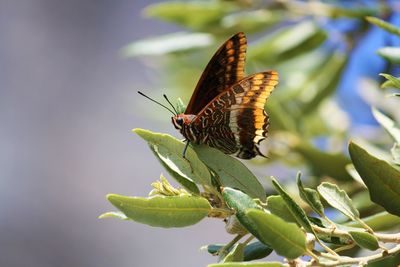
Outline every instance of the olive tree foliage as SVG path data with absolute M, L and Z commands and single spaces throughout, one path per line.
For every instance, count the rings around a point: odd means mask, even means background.
M 225 231 L 233 235 L 232 241 L 222 245 L 211 244 L 203 249 L 218 257 L 210 266 L 394 266 L 400 263 L 400 111 L 400 79 L 395 76 L 393 69 L 400 61 L 400 47 L 381 47 L 375 56 L 385 58 L 385 65 L 381 73 L 362 78 L 361 97 L 370 104 L 376 126 L 372 134 L 350 119 L 349 112 L 358 110 L 339 102 L 336 92 L 344 76 L 349 74 L 348 67 L 356 48 L 362 45 L 371 29 L 385 31 L 386 36 L 400 37 L 400 29 L 388 22 L 393 15 L 391 8 L 384 0 L 367 7 L 348 2 L 298 1 L 281 0 L 269 1 L 209 1 L 164 2 L 148 6 L 143 12 L 145 16 L 181 26 L 182 31 L 138 41 L 126 46 L 121 52 L 128 57 L 139 57 L 149 62 L 164 88 L 169 88 L 168 95 L 178 95 L 185 100 L 189 98 L 202 70 L 218 46 L 232 35 L 240 31 L 245 32 L 249 39 L 246 70 L 248 74 L 273 68 L 280 73 L 281 81 L 267 102 L 266 109 L 271 119 L 269 138 L 260 145 L 268 152 L 268 158 L 243 162 L 207 146 L 190 145 L 183 159 L 182 154 L 185 144 L 175 137 L 138 128 L 132 131 L 143 139 L 168 173 L 181 186 L 173 187 L 164 175 L 152 184 L 153 189 L 147 197 L 125 196 L 110 193 L 106 198 L 119 210 L 102 214 L 101 218 L 111 217 L 138 222 L 157 227 L 188 227 L 206 218 L 226 221 Z M 270 262 L 267 256 L 273 251 L 284 258 L 281 262 Z M 282 177 L 271 177 L 271 170 L 281 169 Z M 178 109 L 184 109 L 182 102 L 178 100 Z

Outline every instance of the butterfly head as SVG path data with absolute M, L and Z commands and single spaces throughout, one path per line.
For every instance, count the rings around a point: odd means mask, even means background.
M 177 130 L 181 130 L 183 127 L 183 125 L 189 125 L 195 117 L 195 115 L 179 114 L 173 117 L 172 118 L 172 122 L 174 126 Z

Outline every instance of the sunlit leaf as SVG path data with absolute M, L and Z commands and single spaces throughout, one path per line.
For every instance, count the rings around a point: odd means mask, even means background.
M 367 16 L 366 19 L 369 22 L 389 32 L 400 36 L 400 29 L 394 25 L 385 21 L 375 17 Z
M 219 150 L 203 145 L 193 147 L 199 157 L 218 177 L 222 186 L 234 188 L 241 190 L 249 196 L 253 198 L 258 198 L 264 202 L 266 198 L 266 194 L 262 185 L 250 170 L 240 161 L 230 156 L 225 154 Z
M 168 228 L 175 227 L 183 227 L 192 225 L 198 222 L 207 216 L 211 209 L 209 202 L 205 198 L 192 196 L 166 197 L 157 196 L 151 198 L 131 197 L 113 194 L 108 194 L 107 199 L 130 219 L 140 223 L 146 224 L 151 226 Z
M 108 212 L 104 213 L 99 216 L 99 219 L 111 218 L 115 218 L 123 220 L 129 220 L 129 219 L 124 213 L 117 211 L 115 212 Z
M 400 78 L 395 77 L 389 74 L 381 73 L 379 74 L 389 80 L 382 84 L 382 88 L 393 87 L 400 89 Z
M 179 32 L 177 33 L 169 34 L 151 38 L 145 39 L 140 40 L 132 43 L 126 46 L 122 50 L 122 54 L 127 57 L 140 56 L 156 56 L 176 52 L 180 52 L 189 50 L 208 46 L 213 43 L 213 39 L 212 35 L 205 33 L 199 33 Z
M 391 166 L 390 164 L 373 156 L 353 142 L 351 142 L 349 146 L 349 150 L 351 158 L 356 169 L 367 186 L 369 190 L 372 201 L 380 205 L 392 214 L 400 216 L 400 171 Z
M 182 176 L 195 182 L 196 183 L 206 185 L 211 185 L 211 176 L 207 167 L 200 160 L 192 148 L 188 146 L 184 159 L 182 153 L 186 144 L 167 134 L 158 133 L 150 132 L 152 131 L 137 128 L 137 129 L 132 130 L 147 142 L 158 157 L 161 160 L 171 169 L 175 172 L 179 173 Z
M 377 250 L 379 247 L 378 239 L 373 235 L 369 233 L 365 232 L 353 231 L 349 231 L 349 233 L 353 239 L 360 247 L 370 250 Z
M 255 227 L 258 239 L 265 244 L 271 246 L 277 254 L 292 259 L 296 258 L 302 255 L 306 252 L 306 240 L 304 232 L 295 224 L 287 222 L 275 215 L 266 213 L 260 210 L 251 209 L 246 212 L 246 215 Z
M 400 62 L 400 48 L 396 47 L 386 47 L 378 49 L 377 53 L 384 58 L 392 62 L 393 63 L 399 64 Z
M 359 217 L 359 211 L 355 208 L 351 199 L 350 199 L 345 191 L 340 189 L 337 185 L 328 182 L 324 182 L 317 187 L 319 194 L 328 202 L 329 206 L 330 205 L 341 212 L 348 217 L 353 220 L 357 220 Z
M 268 65 L 273 65 L 292 58 L 311 50 L 317 47 L 323 43 L 327 36 L 325 32 L 314 23 L 309 21 L 305 21 L 294 25 L 291 25 L 281 29 L 276 33 L 263 39 L 256 44 L 252 46 L 251 50 L 249 50 L 248 55 L 249 61 L 256 61 Z
M 390 135 L 392 137 L 395 142 L 400 143 L 400 129 L 393 120 L 375 108 L 372 108 L 372 112 L 375 118 L 384 128 Z

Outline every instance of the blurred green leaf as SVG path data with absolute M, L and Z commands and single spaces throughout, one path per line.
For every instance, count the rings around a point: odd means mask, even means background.
M 295 140 L 291 145 L 293 150 L 301 155 L 309 164 L 311 168 L 314 175 L 319 176 L 329 176 L 334 178 L 340 181 L 348 181 L 352 180 L 351 176 L 346 172 L 345 166 L 352 162 L 347 157 L 340 153 L 330 153 L 322 151 L 316 148 L 310 144 L 303 140 Z
M 353 239 L 360 247 L 370 250 L 376 250 L 379 248 L 379 244 L 377 238 L 373 235 L 369 233 L 365 232 L 353 231 L 349 231 L 349 233 Z
M 158 158 L 166 164 L 172 170 L 182 176 L 201 185 L 211 185 L 211 176 L 207 167 L 198 157 L 192 148 L 188 146 L 184 159 L 182 153 L 186 144 L 167 134 L 155 133 L 147 130 L 136 128 L 133 131 L 146 141 L 147 141 L 149 145 L 156 154 Z
M 221 263 L 234 262 L 242 262 L 244 257 L 244 249 L 245 245 L 241 243 L 236 243 L 234 247 L 232 249 L 227 255 L 221 262 Z
M 246 212 L 246 215 L 255 227 L 257 234 L 257 238 L 262 242 L 272 247 L 276 253 L 290 259 L 294 259 L 306 253 L 306 240 L 304 232 L 295 224 L 286 222 L 282 219 L 275 215 L 266 213 L 260 210 L 251 209 Z
M 346 65 L 347 61 L 347 55 L 341 52 L 337 51 L 332 53 L 331 57 L 319 68 L 315 74 L 311 76 L 307 83 L 302 85 L 302 92 L 299 96 L 299 100 L 301 101 L 301 105 L 302 113 L 308 114 L 309 113 L 315 111 L 316 107 L 327 97 L 331 95 L 335 90 L 340 80 L 341 75 L 343 70 Z
M 302 183 L 300 177 L 300 173 L 298 173 L 297 180 L 297 185 L 299 190 L 299 194 L 300 196 L 314 211 L 315 212 L 322 217 L 324 217 L 324 208 L 321 202 L 317 191 L 313 189 L 309 188 L 305 188 Z
M 261 62 L 265 65 L 274 65 L 282 62 L 314 49 L 322 44 L 325 40 L 327 36 L 325 32 L 314 23 L 310 21 L 305 21 L 297 24 L 288 26 L 269 36 L 261 40 L 256 44 L 252 46 L 252 48 L 248 53 L 248 57 L 249 61 Z
M 379 74 L 384 77 L 389 81 L 384 82 L 381 87 L 384 88 L 390 87 L 394 87 L 400 89 L 400 78 L 397 78 L 389 74 L 381 73 Z
M 292 214 L 286 204 L 286 203 L 280 195 L 272 195 L 267 197 L 267 207 L 269 211 L 273 214 L 278 216 L 288 222 L 292 222 L 297 223 L 296 219 Z
M 283 267 L 284 265 L 278 262 L 254 262 L 250 263 L 246 262 L 241 262 L 243 263 L 219 263 L 207 265 L 207 267 Z
M 400 224 L 400 217 L 390 214 L 385 211 L 361 219 L 375 231 L 383 231 L 392 229 L 399 226 Z M 358 222 L 350 221 L 343 224 L 345 225 L 355 227 L 363 228 L 363 226 Z
M 400 143 L 395 143 L 391 149 L 391 153 L 393 157 L 393 160 L 396 165 L 400 165 Z
M 168 228 L 175 227 L 183 227 L 192 225 L 198 222 L 208 215 L 212 208 L 206 198 L 191 196 L 167 197 L 158 196 L 150 198 L 131 197 L 113 194 L 108 194 L 107 198 L 113 205 L 125 214 L 128 218 L 140 223 L 146 224 L 151 226 Z
M 377 121 L 378 121 L 389 134 L 398 145 L 400 142 L 400 129 L 393 120 L 375 108 L 372 108 L 372 113 Z
M 216 174 L 217 174 L 221 183 L 225 187 L 230 187 L 238 189 L 242 191 L 253 198 L 258 198 L 265 203 L 266 195 L 264 188 L 251 171 L 240 161 L 230 156 L 225 154 L 219 150 L 203 145 L 195 145 L 193 147 L 200 159 Z
M 295 219 L 296 219 L 297 223 L 304 227 L 305 230 L 315 235 L 316 237 L 316 234 L 313 229 L 309 220 L 305 212 L 291 197 L 281 186 L 278 182 L 274 177 L 271 177 L 272 183 L 274 187 L 278 192 L 285 202 L 290 212 Z
M 257 9 L 259 10 L 242 11 L 224 16 L 221 23 L 225 31 L 229 31 L 233 34 L 239 31 L 242 31 L 247 33 L 251 33 L 259 31 L 264 31 L 277 23 L 282 20 L 282 14 L 277 11 L 271 11 L 264 9 Z
M 384 58 L 392 62 L 393 63 L 399 64 L 400 62 L 400 48 L 396 47 L 386 47 L 378 49 L 377 53 Z
M 369 22 L 389 32 L 397 35 L 400 36 L 400 29 L 394 25 L 389 23 L 385 21 L 375 17 L 367 16 L 366 19 Z
M 330 205 L 341 212 L 352 220 L 357 220 L 360 215 L 358 210 L 354 206 L 351 200 L 345 191 L 340 189 L 337 185 L 326 182 L 324 182 L 317 187 L 319 193 L 328 203 Z
M 214 41 L 212 35 L 205 33 L 199 33 L 179 32 L 177 33 L 169 34 L 156 37 L 152 38 L 144 39 L 129 44 L 122 49 L 122 53 L 125 57 L 144 56 L 157 56 L 166 54 L 170 53 L 186 51 L 193 49 L 204 47 L 211 45 Z
M 351 142 L 349 146 L 349 150 L 351 158 L 356 169 L 369 189 L 371 200 L 385 208 L 389 212 L 400 217 L 400 171 L 391 166 L 390 164 L 373 156 L 353 142 Z
M 214 26 L 218 25 L 223 16 L 237 9 L 233 3 L 229 3 L 216 1 L 177 1 L 175 2 L 170 2 L 158 3 L 150 5 L 145 8 L 144 13 L 147 16 L 170 22 L 198 31 L 206 31 Z

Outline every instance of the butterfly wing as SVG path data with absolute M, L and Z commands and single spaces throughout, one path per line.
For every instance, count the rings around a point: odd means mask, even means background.
M 198 114 L 210 101 L 244 77 L 244 68 L 247 44 L 246 36 L 241 32 L 233 36 L 220 47 L 214 55 L 206 67 L 197 85 L 186 109 L 185 114 Z
M 203 133 L 200 142 L 216 148 L 228 154 L 237 153 L 237 157 L 245 159 L 250 159 L 258 155 L 263 156 L 259 150 L 258 144 L 266 138 L 269 122 L 269 118 L 264 109 L 265 104 L 270 94 L 278 83 L 278 73 L 274 71 L 269 71 L 252 75 L 245 78 L 235 84 L 228 90 L 220 94 L 216 97 L 197 115 L 192 124 L 198 131 Z

